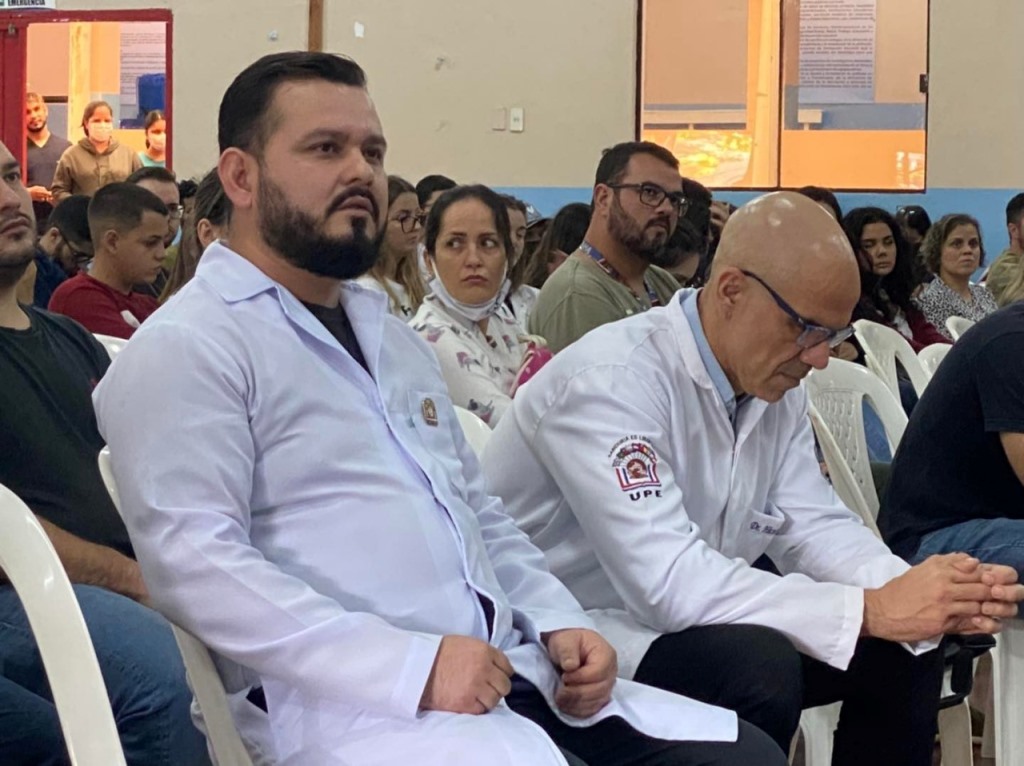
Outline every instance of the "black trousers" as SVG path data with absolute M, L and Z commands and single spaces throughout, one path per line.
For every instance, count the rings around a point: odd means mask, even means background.
M 645 654 L 634 680 L 737 711 L 739 716 L 767 733 L 782 749 L 787 750 L 798 726 L 801 709 L 842 701 L 842 709 L 834 740 L 833 766 L 931 766 L 943 669 L 942 651 L 915 656 L 899 645 L 878 639 L 860 639 L 848 669 L 844 672 L 801 654 L 785 636 L 769 628 L 744 625 L 700 626 L 658 638 Z
M 767 735 L 741 719 L 738 742 L 733 743 L 693 742 L 673 742 L 651 738 L 635 730 L 621 718 L 612 717 L 586 728 L 571 727 L 561 722 L 538 691 L 528 682 L 517 676 L 513 678 L 513 691 L 504 699 L 512 710 L 539 725 L 563 751 L 575 756 L 589 766 L 786 766 L 786 757 Z

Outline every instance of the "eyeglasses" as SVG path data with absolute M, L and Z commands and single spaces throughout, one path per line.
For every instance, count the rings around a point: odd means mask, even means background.
M 637 189 L 640 203 L 652 208 L 658 208 L 667 197 L 679 216 L 684 216 L 689 207 L 689 202 L 682 192 L 669 192 L 656 184 L 646 182 L 644 183 L 614 184 L 605 184 L 613 190 L 628 189 Z
M 416 214 L 405 212 L 390 220 L 399 224 L 403 233 L 411 233 L 419 227 L 423 226 L 425 221 L 426 216 L 422 213 Z
M 182 218 L 184 211 L 184 206 L 180 205 L 168 205 L 169 215 L 171 219 L 178 219 Z
M 93 258 L 92 254 L 79 250 L 61 233 L 61 238 L 73 261 L 78 264 L 86 263 Z
M 854 329 L 852 324 L 838 330 L 822 326 L 805 319 L 790 306 L 784 299 L 761 278 L 752 272 L 741 269 L 741 273 L 753 279 L 766 289 L 779 307 L 792 319 L 797 323 L 801 330 L 796 342 L 801 349 L 810 349 L 826 342 L 831 350 L 847 340 L 853 335 Z

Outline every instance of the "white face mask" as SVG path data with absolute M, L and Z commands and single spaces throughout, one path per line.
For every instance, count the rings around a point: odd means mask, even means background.
M 510 281 L 507 277 L 507 266 L 501 286 L 494 297 L 480 304 L 469 304 L 459 301 L 452 296 L 436 273 L 429 281 L 428 288 L 450 311 L 472 322 L 478 322 L 488 318 L 496 312 L 504 301 L 510 291 Z
M 105 143 L 111 139 L 113 131 L 113 126 L 112 122 L 107 121 L 103 122 L 98 122 L 90 123 L 89 128 L 89 137 L 94 140 L 100 143 Z
M 167 138 L 166 134 L 151 134 L 148 139 L 151 147 L 156 150 L 161 152 L 165 150 Z

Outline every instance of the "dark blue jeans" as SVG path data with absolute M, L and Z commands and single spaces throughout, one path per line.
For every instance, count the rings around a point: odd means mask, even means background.
M 129 766 L 209 766 L 205 739 L 192 723 L 189 711 L 192 695 L 187 686 L 183 664 L 168 623 L 158 613 L 131 600 L 101 588 L 79 585 L 73 586 L 91 637 L 108 693 L 126 759 Z M 9 766 L 55 766 L 69 763 L 59 722 L 36 643 L 16 593 L 10 585 L 0 586 L 0 763 Z
M 1024 576 L 1024 520 L 1002 519 L 976 519 L 934 531 L 923 537 L 912 563 L 918 563 L 931 555 L 955 552 L 965 552 L 985 563 L 1000 564 L 1014 567 L 1020 575 Z

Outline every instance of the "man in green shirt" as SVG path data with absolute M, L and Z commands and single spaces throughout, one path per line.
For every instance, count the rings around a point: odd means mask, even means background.
M 596 327 L 667 303 L 680 285 L 661 267 L 670 266 L 665 245 L 686 208 L 677 160 L 668 150 L 649 142 L 627 142 L 606 150 L 598 166 L 593 194 L 591 223 L 581 246 L 545 282 L 529 320 L 529 331 L 546 339 L 552 351 L 558 352 Z

